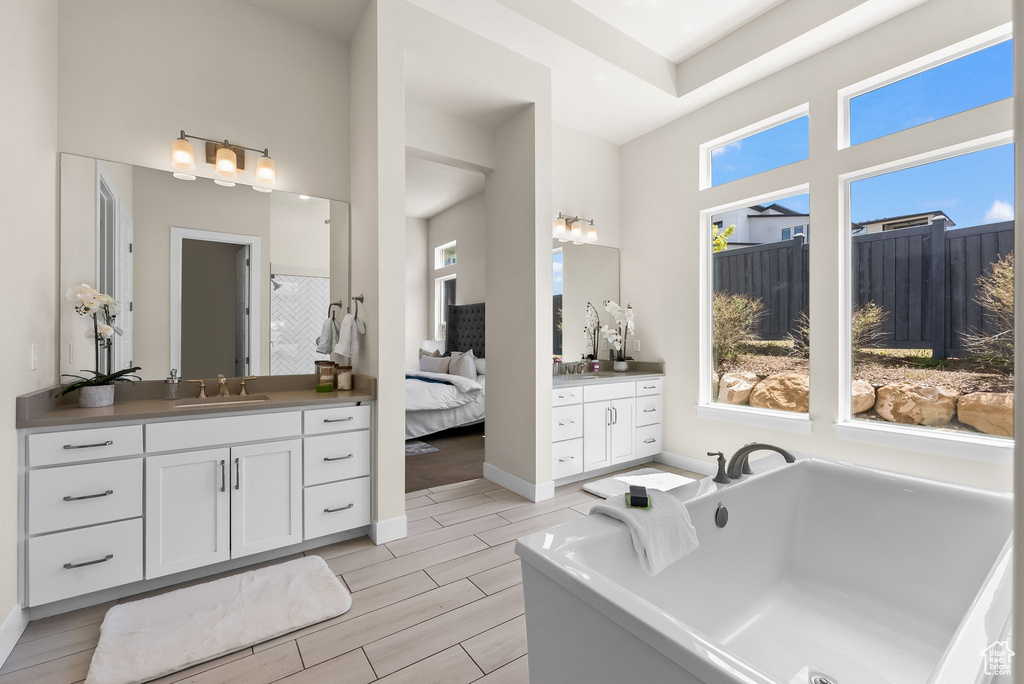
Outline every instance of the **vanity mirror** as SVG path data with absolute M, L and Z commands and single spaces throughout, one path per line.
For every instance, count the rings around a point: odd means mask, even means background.
M 61 290 L 84 283 L 112 296 L 120 305 L 109 370 L 140 366 L 142 379 L 164 379 L 174 369 L 184 378 L 313 373 L 314 361 L 328 356 L 316 353 L 316 340 L 331 302 L 349 302 L 350 289 L 349 203 L 282 192 L 253 192 L 249 186 L 222 187 L 210 179 L 180 180 L 166 171 L 72 155 L 61 155 L 61 209 L 60 258 Z M 93 340 L 85 338 L 89 322 L 64 301 L 60 306 L 60 372 L 74 373 L 94 367 Z M 108 370 L 106 355 L 101 357 L 101 371 Z
M 577 361 L 592 351 L 584 333 L 588 302 L 592 303 L 600 315 L 601 323 L 612 325 L 611 315 L 604 311 L 604 302 L 609 299 L 618 301 L 620 296 L 619 275 L 619 249 L 591 244 L 578 244 L 553 240 L 553 356 L 560 356 L 567 362 Z M 607 359 L 607 349 L 597 352 L 597 357 Z

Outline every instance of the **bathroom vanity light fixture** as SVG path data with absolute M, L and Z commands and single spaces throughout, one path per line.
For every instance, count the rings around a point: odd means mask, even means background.
M 226 187 L 233 187 L 239 172 L 245 169 L 246 151 L 250 151 L 260 153 L 255 166 L 255 189 L 261 192 L 271 192 L 270 186 L 276 185 L 276 166 L 267 148 L 259 149 L 232 144 L 227 140 L 220 141 L 188 134 L 182 129 L 178 138 L 173 141 L 171 152 L 171 165 L 176 170 L 174 177 L 184 180 L 194 180 L 195 176 L 190 173 L 184 173 L 195 169 L 195 153 L 191 140 L 199 140 L 205 143 L 206 162 L 214 166 L 217 184 Z
M 572 242 L 578 245 L 587 242 L 596 242 L 598 238 L 598 232 L 594 220 L 566 214 L 560 212 L 555 221 L 553 230 L 554 238 L 562 242 Z

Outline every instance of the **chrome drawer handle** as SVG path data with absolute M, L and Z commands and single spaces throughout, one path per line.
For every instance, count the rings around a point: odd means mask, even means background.
M 354 418 L 353 416 L 349 416 L 349 417 L 333 419 L 323 419 L 323 423 L 330 423 L 345 422 L 353 420 Z
M 563 422 L 559 422 L 558 425 L 561 426 L 569 425 L 574 424 L 575 421 L 573 420 L 569 420 L 568 423 Z
M 348 455 L 336 457 L 325 457 L 322 459 L 326 462 L 345 460 L 353 458 L 354 454 L 348 454 Z
M 65 563 L 63 566 L 64 569 L 73 569 L 102 563 L 113 559 L 114 555 L 112 554 L 108 554 L 103 558 L 80 563 Z
M 643 386 L 643 389 L 654 389 L 658 386 L 655 385 L 649 386 L 644 385 L 646 386 Z
M 113 441 L 109 440 L 101 443 L 74 445 L 69 444 L 63 445 L 63 449 L 68 450 L 76 449 L 95 448 L 109 446 L 113 445 Z
M 558 459 L 558 462 L 564 462 L 574 460 L 574 457 L 569 457 L 567 458 L 562 458 Z
M 643 411 L 645 413 L 657 412 L 655 408 L 648 408 Z
M 653 438 L 649 438 L 644 440 L 644 443 L 647 444 L 651 443 L 655 443 L 657 440 Z
M 64 496 L 63 501 L 67 502 L 91 499 L 105 497 L 113 494 L 113 490 L 107 490 L 104 492 L 90 495 L 78 496 Z
M 221 479 L 220 492 L 226 492 L 226 481 L 225 460 L 221 459 L 220 462 L 220 469 Z
M 324 511 L 326 513 L 331 513 L 346 510 L 352 508 L 355 504 L 351 503 L 345 506 L 337 508 L 325 508 Z

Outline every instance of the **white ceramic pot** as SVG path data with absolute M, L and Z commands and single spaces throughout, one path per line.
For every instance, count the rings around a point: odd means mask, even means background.
M 81 408 L 94 408 L 110 406 L 114 403 L 115 389 L 115 385 L 102 385 L 98 386 L 84 386 L 78 389 L 78 403 Z
M 613 370 L 617 372 L 623 372 L 628 371 L 628 361 L 613 361 Z

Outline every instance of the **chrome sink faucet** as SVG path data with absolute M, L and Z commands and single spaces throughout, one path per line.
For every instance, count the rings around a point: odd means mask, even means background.
M 227 397 L 231 396 L 230 393 L 226 378 L 223 374 L 218 374 L 218 397 Z
M 738 479 L 744 475 L 753 474 L 748 462 L 750 454 L 756 451 L 763 450 L 773 451 L 783 456 L 787 463 L 795 463 L 795 458 L 791 453 L 786 450 L 776 446 L 768 444 L 755 442 L 745 445 L 735 452 L 728 463 L 727 470 L 728 477 L 733 480 Z

